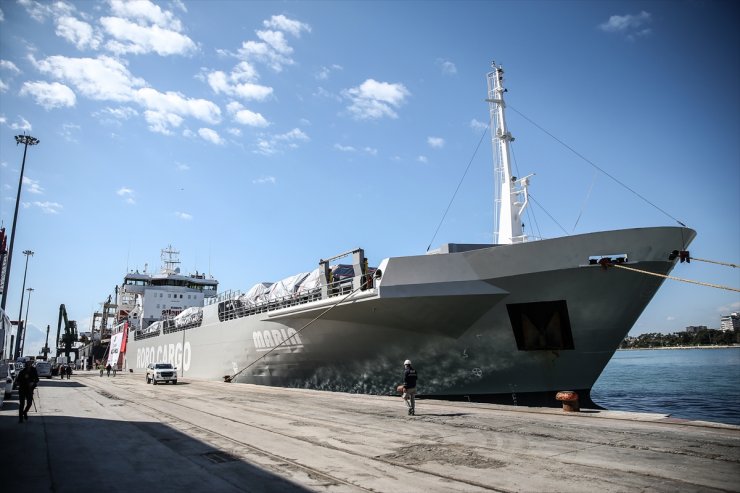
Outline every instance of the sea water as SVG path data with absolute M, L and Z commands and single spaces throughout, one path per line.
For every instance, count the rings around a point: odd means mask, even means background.
M 606 409 L 669 414 L 675 418 L 710 421 L 736 425 L 740 425 L 740 347 L 710 349 L 689 349 L 629 350 L 617 351 L 592 389 L 592 400 Z

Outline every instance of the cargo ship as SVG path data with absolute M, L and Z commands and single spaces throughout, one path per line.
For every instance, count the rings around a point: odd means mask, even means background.
M 534 241 L 524 234 L 521 216 L 528 204 L 530 177 L 512 177 L 510 158 L 511 134 L 506 126 L 503 67 L 494 63 L 486 78 L 495 164 L 497 233 L 495 244 L 447 244 L 419 255 L 386 258 L 370 267 L 362 247 L 317 261 L 311 270 L 274 282 L 260 282 L 246 291 L 217 292 L 217 280 L 199 275 L 182 276 L 169 262 L 157 278 L 127 274 L 117 295 L 120 315 L 117 348 L 121 364 L 144 378 L 148 363 L 173 362 L 181 379 L 194 378 L 266 385 L 385 395 L 395 392 L 404 359 L 411 359 L 419 373 L 419 395 L 427 397 L 528 405 L 559 405 L 554 396 L 565 389 L 579 393 L 583 405 L 590 405 L 590 390 L 619 345 L 679 260 L 674 251 L 685 251 L 697 233 L 682 225 L 602 231 Z

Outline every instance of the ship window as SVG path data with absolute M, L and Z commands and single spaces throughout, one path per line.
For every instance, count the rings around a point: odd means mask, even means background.
M 574 346 L 566 301 L 562 300 L 514 304 L 506 305 L 514 333 L 518 349 L 526 351 L 533 350 L 573 350 Z

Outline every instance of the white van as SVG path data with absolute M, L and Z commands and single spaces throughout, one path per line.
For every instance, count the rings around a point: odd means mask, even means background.
M 50 363 L 46 361 L 37 361 L 35 365 L 39 378 L 45 377 L 49 379 L 53 378 L 52 377 L 52 368 Z

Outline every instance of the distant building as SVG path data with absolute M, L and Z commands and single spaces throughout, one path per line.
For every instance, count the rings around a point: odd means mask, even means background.
M 707 330 L 707 326 L 687 326 L 685 330 L 688 333 L 697 333 L 701 331 L 702 330 Z
M 720 330 L 729 332 L 736 330 L 740 330 L 740 313 L 734 312 L 729 315 L 721 316 Z

